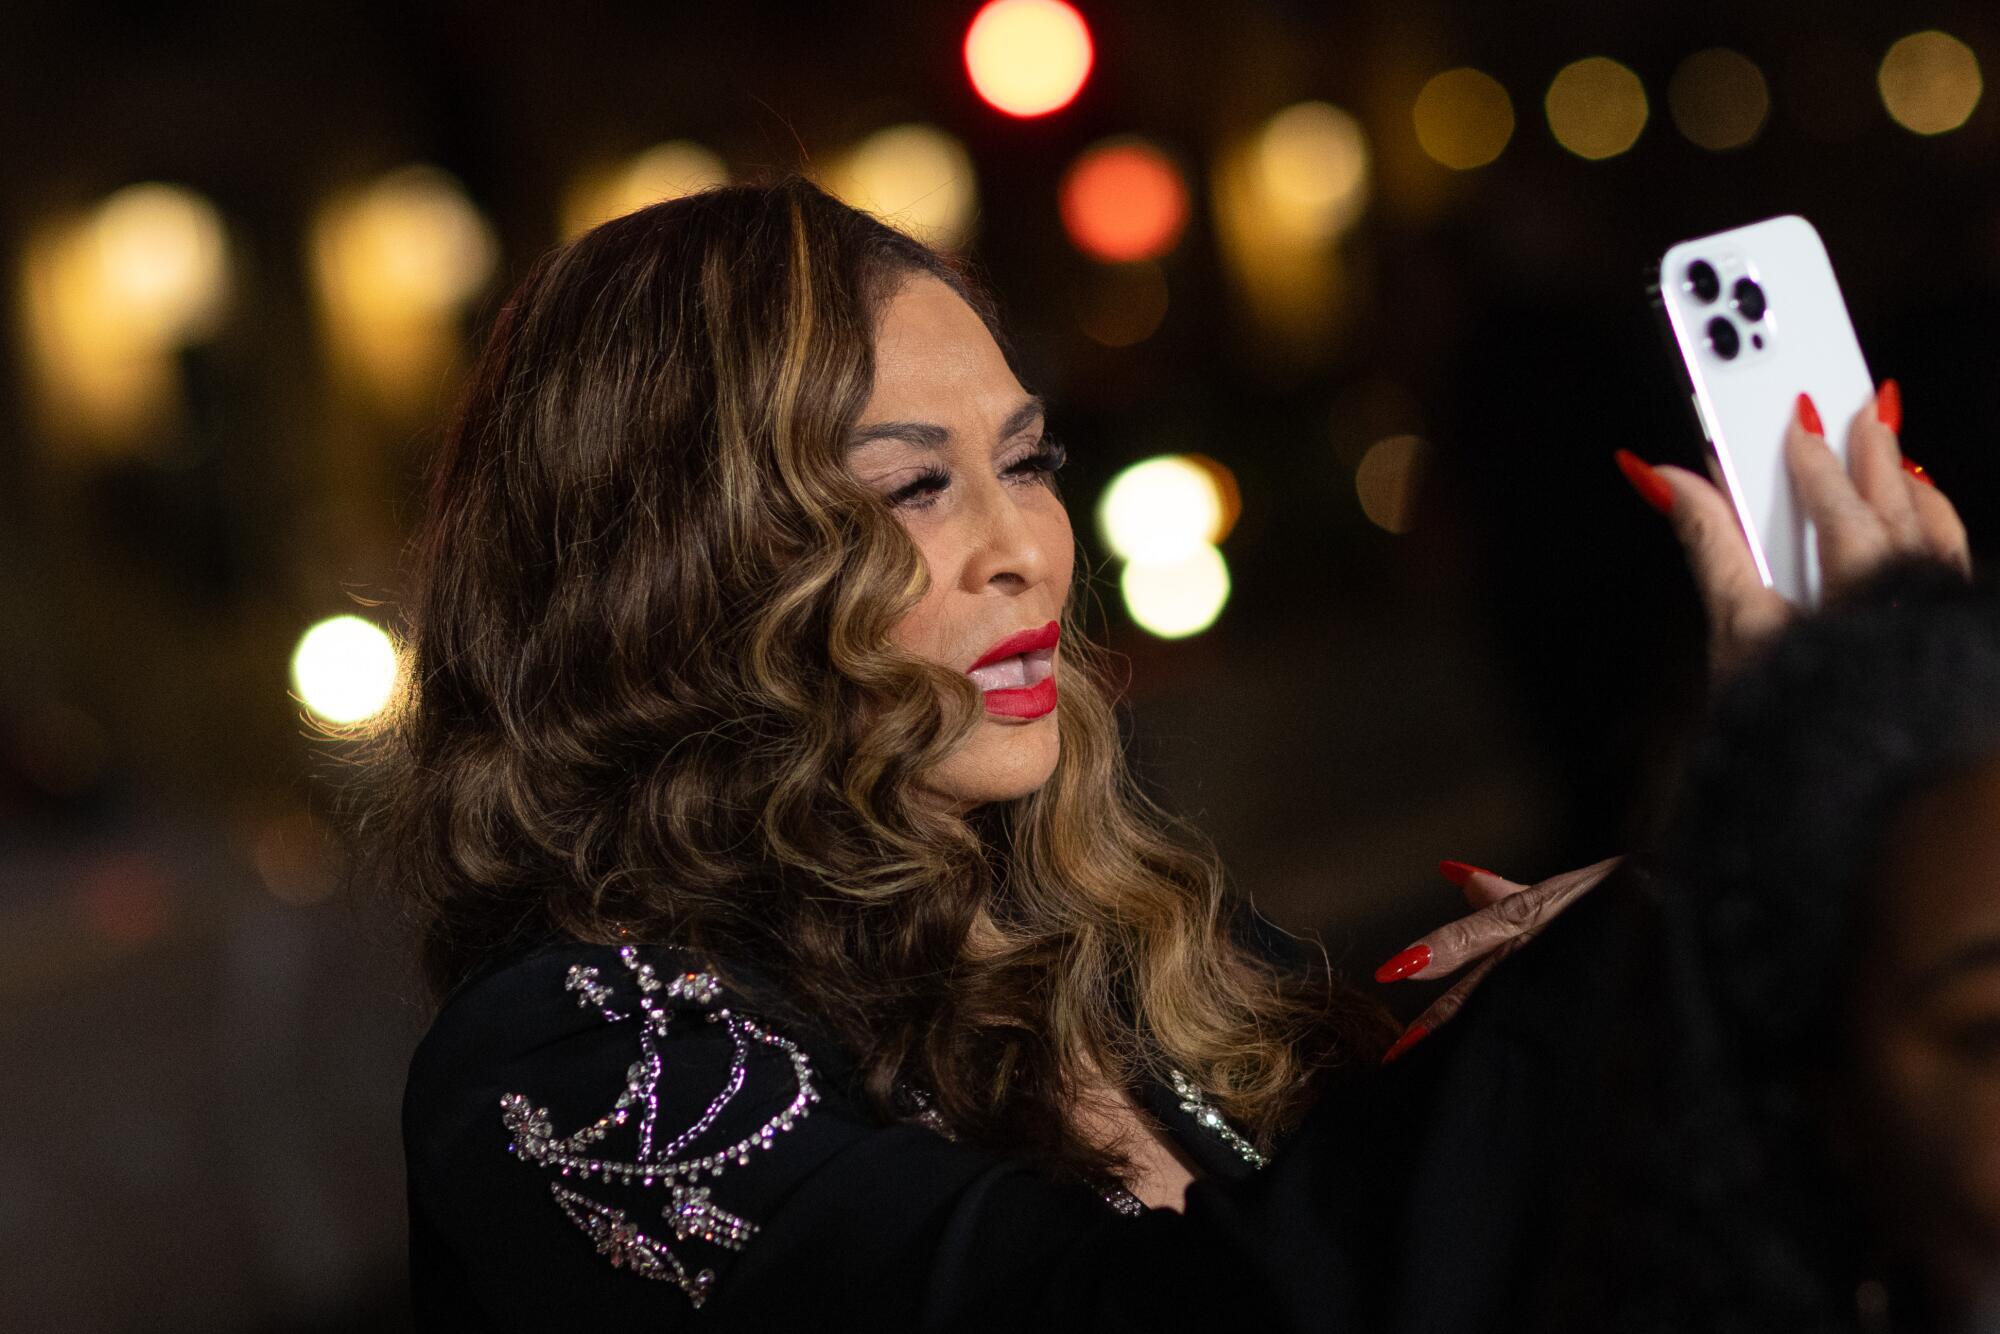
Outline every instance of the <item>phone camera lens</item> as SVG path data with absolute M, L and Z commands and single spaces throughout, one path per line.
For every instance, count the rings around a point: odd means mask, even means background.
M 1706 328 L 1709 344 L 1719 358 L 1726 360 L 1735 359 L 1740 349 L 1740 339 L 1734 324 L 1725 317 L 1718 316 L 1710 320 Z
M 1762 318 L 1767 308 L 1765 295 L 1759 285 L 1749 277 L 1737 279 L 1732 290 L 1734 300 L 1738 309 L 1746 319 L 1754 322 Z
M 1686 274 L 1687 286 L 1701 303 L 1707 304 L 1717 299 L 1721 289 L 1720 281 L 1714 268 L 1705 260 L 1696 260 L 1689 265 Z

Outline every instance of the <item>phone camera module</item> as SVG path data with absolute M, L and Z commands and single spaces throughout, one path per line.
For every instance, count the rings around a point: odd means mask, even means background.
M 1686 286 L 1702 304 L 1707 304 L 1716 300 L 1721 290 L 1720 280 L 1714 268 L 1706 260 L 1695 260 L 1688 267 L 1686 273 Z
M 1762 319 L 1767 307 L 1765 295 L 1759 284 L 1747 277 L 1737 279 L 1732 289 L 1734 303 L 1745 319 L 1755 322 Z
M 1708 322 L 1706 329 L 1709 345 L 1719 358 L 1726 361 L 1734 359 L 1740 351 L 1740 337 L 1732 321 L 1719 315 Z

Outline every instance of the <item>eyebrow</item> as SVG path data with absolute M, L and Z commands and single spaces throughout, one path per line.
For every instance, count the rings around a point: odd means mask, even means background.
M 888 421 L 858 427 L 849 438 L 848 446 L 851 450 L 871 441 L 881 439 L 892 439 L 931 449 L 943 448 L 949 441 L 952 433 L 949 429 L 936 423 L 919 421 Z M 1044 416 L 1046 409 L 1045 401 L 1038 395 L 1030 395 L 1003 422 L 997 437 L 1001 442 L 1010 439 Z

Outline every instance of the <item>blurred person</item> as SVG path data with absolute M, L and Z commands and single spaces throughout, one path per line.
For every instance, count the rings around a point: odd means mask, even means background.
M 435 471 L 412 551 L 404 699 L 369 744 L 369 795 L 353 825 L 358 874 L 401 896 L 442 1008 L 413 1061 L 405 1104 L 414 1295 L 426 1324 L 535 1328 L 632 1317 L 654 1326 L 948 1328 L 1336 1323 L 1371 1277 L 1353 1270 L 1338 1183 L 1372 1148 L 1351 1133 L 1393 1035 L 1380 1008 L 1254 914 L 1199 837 L 1146 800 L 1125 770 L 1102 652 L 1080 632 L 1072 584 L 1075 539 L 1054 479 L 1065 453 L 1009 364 L 991 304 L 956 263 L 796 179 L 697 193 L 611 221 L 541 259 L 499 315 Z M 1908 478 L 1881 403 L 1850 424 L 1851 480 L 1802 413 L 1787 445 L 1835 591 L 1899 551 L 1964 560 L 1964 535 L 1944 498 Z M 1718 491 L 1693 473 L 1625 460 L 1628 477 L 1674 519 L 1710 608 L 1717 663 L 1739 662 L 1781 624 Z M 1468 871 L 1474 913 L 1392 959 L 1381 977 L 1439 977 L 1510 951 L 1606 873 L 1609 862 L 1529 887 Z M 1484 961 L 1397 1044 L 1403 1048 L 1455 1011 Z
M 1922 562 L 1887 571 L 1848 604 L 1796 626 L 1720 696 L 1658 857 L 1632 1022 L 1601 1068 L 1619 1070 L 1602 1172 L 1580 1198 L 1577 1233 L 1618 1242 L 1579 1247 L 1560 1282 L 1571 1327 L 1612 1330 L 2000 1331 L 2000 781 L 2000 596 Z

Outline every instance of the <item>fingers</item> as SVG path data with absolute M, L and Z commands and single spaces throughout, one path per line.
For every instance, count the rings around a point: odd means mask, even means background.
M 1375 974 L 1377 982 L 1386 983 L 1411 978 L 1440 979 L 1514 941 L 1530 938 L 1580 895 L 1599 884 L 1623 860 L 1618 855 L 1522 888 L 1495 873 L 1469 869 L 1502 884 L 1516 887 L 1500 899 L 1425 936 L 1383 964 Z
M 1468 905 L 1475 910 L 1489 906 L 1513 894 L 1526 890 L 1528 886 L 1508 879 L 1494 872 L 1459 861 L 1445 860 L 1439 863 L 1440 873 L 1460 888 Z
M 1825 582 L 1829 593 L 1861 577 L 1892 553 L 1888 526 L 1861 494 L 1817 427 L 1820 423 L 1808 397 L 1801 394 L 1799 411 L 1788 426 L 1784 449 L 1787 466 L 1802 510 L 1815 527 Z
M 1911 478 L 1911 493 L 1923 540 L 1923 549 L 1935 557 L 1956 567 L 1969 578 L 1972 572 L 1966 529 L 1951 501 L 1933 485 Z
M 1915 504 L 1914 491 L 1920 486 L 1905 469 L 1897 436 L 1890 423 L 1895 411 L 1891 400 L 1879 391 L 1850 421 L 1848 429 L 1848 469 L 1859 497 L 1873 510 L 1885 529 L 1893 550 L 1913 553 L 1924 549 L 1924 538 Z M 1888 394 L 1900 397 L 1891 380 L 1883 387 Z
M 1454 984 L 1418 1016 L 1383 1054 L 1382 1063 L 1386 1064 L 1399 1058 L 1413 1046 L 1455 1016 L 1469 996 L 1499 962 L 1517 946 L 1517 942 L 1491 954 L 1469 973 Z
M 1706 611 L 1711 633 L 1711 658 L 1720 666 L 1737 659 L 1747 647 L 1777 631 L 1790 613 L 1783 597 L 1764 586 L 1732 505 L 1715 484 L 1685 469 L 1663 464 L 1648 469 L 1672 496 L 1668 514 L 1685 554 Z

